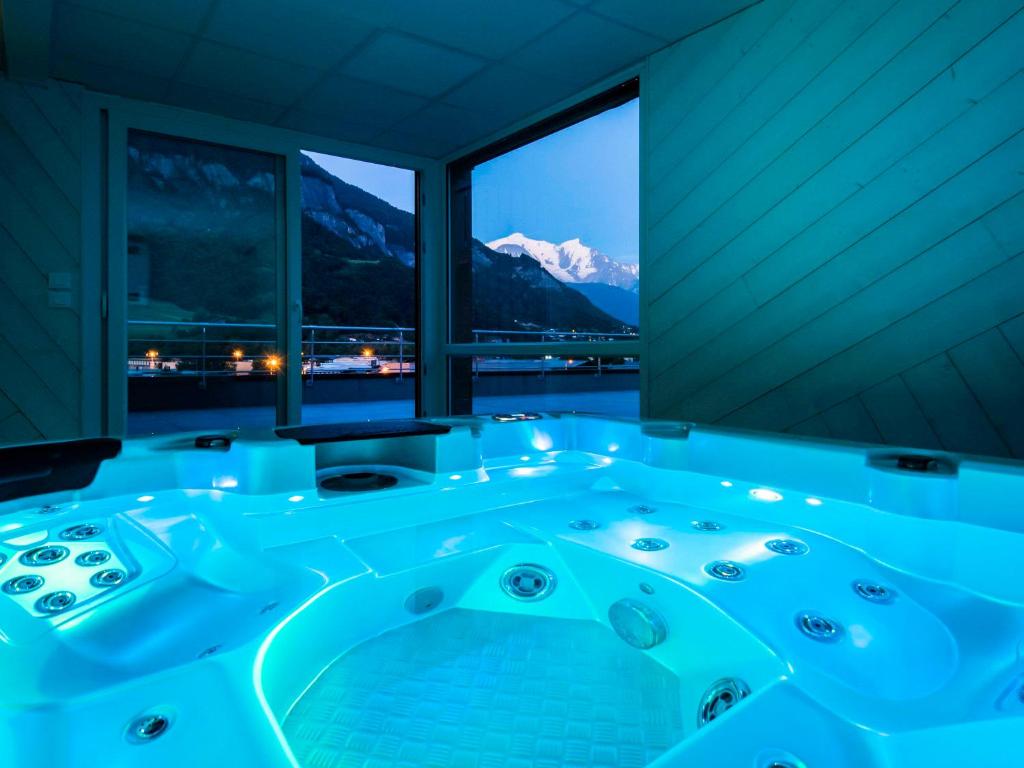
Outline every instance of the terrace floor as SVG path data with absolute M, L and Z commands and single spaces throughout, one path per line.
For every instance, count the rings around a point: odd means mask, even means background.
M 521 411 L 579 411 L 631 417 L 639 415 L 639 392 L 635 390 L 626 390 L 485 396 L 474 397 L 474 411 L 482 414 Z M 138 436 L 163 433 L 273 426 L 275 410 L 270 406 L 133 412 L 128 419 L 128 436 Z M 372 420 L 412 417 L 414 406 L 411 400 L 394 399 L 385 400 L 302 405 L 302 421 L 306 424 Z

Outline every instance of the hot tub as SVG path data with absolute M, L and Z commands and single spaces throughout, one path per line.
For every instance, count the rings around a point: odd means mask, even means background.
M 666 423 L 639 423 L 575 415 L 510 414 L 501 418 L 434 421 L 424 429 L 255 433 L 196 441 L 192 435 L 126 441 L 86 487 L 19 496 L 0 503 L 0 751 L 21 766 L 542 766 L 731 766 L 755 768 L 951 765 L 1005 766 L 1024 724 L 1024 582 L 1016 565 L 1024 548 L 1021 466 Z

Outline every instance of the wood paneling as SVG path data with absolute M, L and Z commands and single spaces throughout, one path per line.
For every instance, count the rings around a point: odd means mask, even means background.
M 0 443 L 78 437 L 81 433 L 82 336 L 77 293 L 81 272 L 81 151 L 82 119 L 79 94 L 74 87 L 51 82 L 46 86 L 30 86 L 0 79 Z M 70 274 L 74 304 L 71 308 L 49 307 L 49 274 L 57 272 Z
M 1019 0 L 865 0 L 856 3 L 809 0 L 768 0 L 651 58 L 645 87 L 647 267 L 647 323 L 650 415 L 854 440 L 1024 457 L 1024 94 L 1024 4 Z

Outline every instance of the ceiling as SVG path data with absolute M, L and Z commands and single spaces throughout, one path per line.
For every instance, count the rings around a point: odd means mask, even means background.
M 752 0 L 159 0 L 53 0 L 48 67 L 50 77 L 81 83 L 95 90 L 198 110 L 428 157 L 442 157 L 486 137 L 609 76 L 653 52 L 750 4 Z

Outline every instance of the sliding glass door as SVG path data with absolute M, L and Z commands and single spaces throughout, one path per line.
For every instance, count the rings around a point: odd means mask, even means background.
M 108 262 L 108 288 L 116 299 L 109 318 L 108 357 L 110 432 L 129 436 L 189 431 L 215 431 L 293 423 L 325 423 L 415 416 L 418 379 L 418 239 L 416 171 L 286 147 L 278 154 L 127 128 L 122 146 L 110 145 L 123 168 L 112 166 L 110 227 L 116 234 L 124 222 L 123 240 L 112 239 L 112 253 L 125 256 Z
M 271 154 L 133 130 L 128 132 L 126 197 L 127 255 L 125 264 L 127 343 L 127 435 L 275 425 L 277 399 L 284 388 L 277 384 L 285 365 L 279 315 L 282 287 L 283 219 L 282 158 Z

